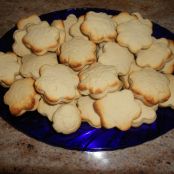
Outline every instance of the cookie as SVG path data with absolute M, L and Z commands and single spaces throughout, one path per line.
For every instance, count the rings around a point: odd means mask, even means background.
M 128 47 L 131 52 L 136 53 L 140 50 L 142 49 L 146 49 L 150 47 L 152 43 L 152 38 L 151 36 L 152 32 L 152 28 L 142 23 L 137 19 L 138 20 L 131 20 L 127 22 L 123 23 L 117 26 L 117 30 L 118 34 L 117 39 L 118 43 L 122 46 Z
M 121 89 L 122 85 L 121 81 L 118 79 L 118 75 L 117 70 L 115 67 L 115 66 L 108 65 L 104 65 L 100 63 L 95 63 L 93 64 L 87 68 L 81 71 L 79 74 L 80 84 L 79 82 L 78 88 L 81 94 L 84 95 L 89 95 L 93 98 L 98 99 L 103 97 L 108 93 L 116 91 Z
M 62 104 L 51 105 L 47 103 L 46 103 L 42 98 L 39 102 L 37 109 L 37 110 L 41 115 L 46 116 L 51 122 L 52 120 L 53 115 L 55 112 Z
M 23 77 L 33 77 L 31 78 L 36 79 L 40 77 L 39 72 L 40 68 L 44 65 L 54 65 L 58 64 L 57 57 L 56 53 L 47 53 L 41 56 L 38 56 L 34 54 L 31 54 L 27 55 L 22 58 L 22 64 L 20 69 L 20 73 L 21 73 Z
M 116 39 L 117 34 L 116 29 L 116 25 L 110 16 L 105 13 L 99 12 L 101 13 L 97 13 L 95 12 L 91 11 L 87 13 L 86 13 L 84 22 L 81 25 L 81 31 L 92 41 L 96 43 L 99 43 L 105 41 L 112 41 Z
M 61 53 L 59 57 L 60 62 L 71 67 L 72 69 L 76 71 L 80 71 L 84 66 L 89 65 L 95 62 L 96 60 L 96 45 L 92 42 L 88 40 L 78 37 L 76 37 L 64 43 L 63 44 L 61 47 Z
M 54 20 L 51 24 L 51 26 L 53 26 L 57 28 L 59 32 L 58 47 L 56 51 L 59 56 L 60 53 L 60 48 L 63 43 L 64 43 L 65 39 L 65 31 L 64 24 L 62 20 Z
M 28 17 L 22 18 L 17 22 L 17 28 L 21 30 L 25 29 L 27 25 L 34 24 L 38 24 L 42 21 L 41 20 L 38 15 L 34 14 Z
M 152 123 L 156 120 L 157 116 L 155 110 L 154 108 L 153 110 L 153 107 L 146 106 L 144 103 L 139 100 L 136 100 L 136 102 L 140 105 L 141 109 L 141 113 L 139 117 L 138 118 L 133 120 L 132 123 L 132 127 L 138 127 L 142 125 L 143 123 L 150 124 Z
M 112 42 L 106 42 L 105 44 L 104 42 L 102 49 L 102 53 L 99 54 L 98 58 L 98 62 L 99 62 L 105 65 L 111 65 L 115 66 L 119 75 L 126 75 L 129 71 L 131 63 L 134 61 L 134 55 L 131 53 L 130 53 L 128 49 L 119 45 L 118 43 Z
M 85 36 L 81 31 L 80 27 L 84 20 L 84 16 L 80 16 L 77 22 L 71 26 L 70 31 L 70 35 L 71 33 L 72 37 L 82 37 L 83 39 L 87 39 L 88 41 L 88 37 Z
M 53 128 L 54 128 L 56 132 L 65 134 L 69 134 L 74 132 L 80 127 L 81 123 L 80 112 L 74 104 L 66 104 L 61 106 L 60 106 L 53 115 Z
M 150 67 L 154 69 L 159 70 L 164 66 L 166 62 L 170 60 L 171 51 L 169 47 L 168 48 L 168 43 L 167 39 L 163 38 L 159 39 L 155 39 L 154 37 L 152 45 L 147 49 L 138 51 L 136 55 L 137 55 L 136 62 L 139 66 L 144 67 Z
M 45 65 L 41 67 L 40 72 L 40 77 L 36 80 L 35 85 L 35 87 L 38 92 L 43 95 L 44 100 L 50 104 L 56 104 L 64 102 L 69 102 L 74 99 L 79 97 L 79 94 L 77 88 L 79 81 L 78 77 L 73 70 L 66 66 L 61 64 L 56 64 L 58 65 Z
M 109 94 L 105 97 L 101 99 L 96 101 L 94 104 L 94 108 L 99 115 L 100 115 L 101 119 L 102 126 L 109 129 L 109 128 L 113 128 L 115 127 L 123 131 L 125 131 L 129 129 L 131 127 L 132 121 L 139 117 L 140 113 L 141 113 L 141 109 L 139 105 L 135 100 L 133 94 L 130 90 L 125 90 L 127 89 L 120 91 L 119 91 L 112 93 Z
M 67 16 L 66 20 L 63 21 L 65 30 L 65 41 L 68 41 L 72 39 L 72 36 L 70 34 L 70 29 L 72 26 L 73 25 L 76 23 L 77 23 L 77 17 L 73 14 L 71 14 Z
M 20 116 L 26 112 L 27 111 L 32 111 L 36 110 L 37 107 L 39 102 L 40 96 L 35 91 L 34 86 L 33 88 L 34 80 L 30 78 L 24 78 L 26 79 L 21 79 L 14 82 L 4 96 L 4 103 L 9 106 L 9 109 L 12 115 L 16 116 Z
M 82 120 L 87 122 L 92 126 L 98 128 L 102 127 L 101 126 L 101 121 L 99 116 L 95 111 L 93 105 L 95 101 L 96 100 L 94 100 L 88 96 L 84 96 L 86 97 L 80 97 L 78 101 L 78 109 L 80 110 L 81 114 L 81 118 Z
M 120 78 L 123 83 L 123 87 L 127 89 L 129 89 L 129 83 L 128 78 L 129 80 L 129 75 L 133 72 L 141 70 L 142 68 L 137 65 L 135 61 L 134 60 L 130 66 L 130 69 L 128 74 L 121 76 L 120 77 Z
M 140 13 L 136 12 L 131 14 L 132 16 L 136 16 L 139 21 L 144 24 L 150 27 L 151 29 L 152 27 L 153 26 L 151 21 L 148 19 L 144 19 L 141 15 Z
M 20 65 L 19 58 L 13 53 L 6 53 L 0 52 L 0 84 L 4 87 L 8 87 L 15 81 L 16 77 L 19 73 Z
M 159 72 L 158 72 L 151 68 L 145 68 L 141 70 L 133 72 L 129 75 L 129 80 L 130 88 L 134 93 L 135 97 L 139 99 L 145 103 L 146 105 L 150 106 L 167 101 L 171 95 L 169 87 L 169 81 L 165 75 Z
M 172 40 L 168 40 L 169 44 L 169 47 L 172 53 L 170 57 L 170 60 L 167 62 L 166 63 L 162 69 L 160 71 L 167 74 L 172 74 L 174 71 L 174 41 Z
M 26 30 L 16 30 L 13 35 L 14 42 L 12 46 L 13 52 L 19 56 L 22 57 L 26 55 L 31 53 L 31 50 L 25 46 L 22 40 L 23 38 L 26 34 Z
M 171 92 L 171 96 L 170 97 L 166 102 L 158 104 L 160 105 L 158 106 L 165 107 L 172 107 L 170 108 L 174 109 L 174 76 L 170 74 L 168 74 L 166 75 L 169 80 L 170 81 L 169 86 Z
M 27 30 L 27 34 L 23 37 L 23 41 L 26 46 L 32 50 L 32 52 L 33 52 L 38 55 L 42 55 L 46 53 L 48 51 L 56 51 L 58 46 L 59 32 L 55 27 L 49 25 L 48 22 L 44 21 L 38 24 L 32 25 L 28 27 L 27 26 L 26 32 Z
M 133 20 L 137 19 L 137 17 L 133 15 L 131 15 L 127 12 L 123 12 L 119 13 L 119 14 L 112 17 L 113 21 L 118 25 L 122 23 L 123 23 Z

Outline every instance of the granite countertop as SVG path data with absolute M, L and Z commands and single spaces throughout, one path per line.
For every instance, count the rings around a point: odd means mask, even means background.
M 160 137 L 153 140 L 137 146 L 125 149 L 107 152 L 83 152 L 67 150 L 47 145 L 27 136 L 13 128 L 0 117 L 0 173 L 15 173 L 19 174 L 40 173 L 44 174 L 48 173 L 52 174 L 57 173 L 66 174 L 71 173 L 75 174 L 98 173 L 174 173 L 174 130 L 172 130 Z M 174 1 L 170 0 L 148 0 L 144 1 L 136 0 L 112 0 L 108 1 L 104 0 L 96 1 L 90 0 L 86 1 L 80 0 L 65 0 L 67 1 L 53 0 L 49 1 L 45 0 L 27 0 L 23 1 L 19 0 L 0 0 L 0 36 L 10 29 L 20 17 L 26 16 L 34 13 L 41 14 L 68 8 L 81 7 L 95 7 L 113 9 L 123 11 L 134 12 L 138 11 L 144 16 L 165 27 L 174 32 L 173 18 L 174 14 Z

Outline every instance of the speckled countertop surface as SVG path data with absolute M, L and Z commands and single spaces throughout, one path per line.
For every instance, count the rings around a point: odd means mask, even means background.
M 3 120 L 0 117 L 0 173 L 14 173 L 19 174 L 40 173 L 45 174 L 47 173 L 52 174 L 56 173 L 67 174 L 105 173 L 174 173 L 174 130 L 173 130 L 154 140 L 135 147 L 119 150 L 107 152 L 82 152 L 66 150 L 50 146 L 31 138 L 16 130 Z M 34 13 L 41 14 L 68 8 L 81 7 L 95 7 L 113 9 L 123 11 L 135 12 L 136 11 L 140 12 L 143 16 L 148 18 L 174 32 L 174 9 L 174 0 L 103 0 L 85 0 L 87 1 L 79 0 L 66 0 L 62 1 L 58 0 L 27 0 L 23 1 L 19 0 L 0 0 L 0 36 L 1 36 L 12 27 L 19 18 Z

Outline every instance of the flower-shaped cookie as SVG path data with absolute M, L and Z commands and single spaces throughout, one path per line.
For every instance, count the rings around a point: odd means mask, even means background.
M 78 88 L 79 89 L 81 94 L 85 95 L 89 95 L 92 97 L 97 99 L 100 98 L 104 97 L 108 92 L 113 92 L 121 89 L 122 85 L 121 81 L 118 78 L 118 74 L 116 69 L 115 66 L 108 65 L 104 65 L 100 63 L 96 63 L 94 64 L 93 64 L 87 68 L 81 71 L 79 75 L 80 81 Z
M 30 54 L 23 57 L 22 60 L 22 64 L 20 69 L 20 73 L 21 73 L 23 77 L 33 77 L 31 78 L 36 79 L 40 77 L 39 72 L 40 68 L 44 65 L 53 65 L 58 64 L 57 57 L 56 53 L 47 53 L 41 56 L 38 56 L 34 54 Z
M 36 54 L 38 55 L 42 55 L 46 53 L 48 51 L 56 51 L 57 47 L 58 47 L 59 31 L 54 27 L 49 25 L 48 22 L 44 21 L 38 24 L 34 24 L 27 27 L 26 30 L 27 32 L 23 39 L 24 44 L 29 48 Z
M 99 115 L 100 115 L 102 124 L 105 128 L 112 128 L 116 127 L 121 130 L 123 131 L 128 130 L 131 126 L 132 121 L 137 118 L 138 118 L 141 112 L 141 109 L 138 103 L 135 100 L 132 91 L 128 90 L 124 89 L 126 90 L 119 91 L 112 93 L 109 94 L 105 97 L 101 99 L 96 101 L 94 104 L 94 108 Z
M 131 20 L 127 22 L 123 23 L 117 26 L 118 37 L 117 38 L 118 43 L 123 46 L 128 47 L 131 52 L 136 53 L 141 49 L 145 49 L 149 48 L 152 43 L 152 36 L 151 38 L 152 31 L 152 27 L 150 27 L 140 21 L 141 20 L 136 19 L 135 20 Z
M 129 76 L 129 82 L 130 88 L 134 93 L 135 96 L 142 101 L 147 105 L 151 106 L 154 105 L 164 102 L 168 100 L 171 94 L 169 87 L 169 81 L 165 75 L 159 72 L 158 72 L 151 68 L 145 68 L 138 71 L 132 72 Z
M 34 86 L 34 80 L 31 78 L 23 78 L 25 79 L 21 79 L 14 82 L 4 96 L 4 103 L 8 105 L 11 113 L 12 115 L 19 116 L 26 112 L 27 111 L 32 111 L 36 110 L 37 107 L 39 102 L 40 97 L 41 96 L 36 93 L 33 84 Z
M 99 62 L 105 65 L 114 65 L 116 68 L 119 75 L 126 75 L 129 71 L 131 63 L 134 61 L 134 56 L 127 48 L 123 47 L 118 44 L 114 42 L 106 42 L 105 44 L 104 42 L 102 49 L 101 47 L 101 52 L 99 49 L 98 62 Z
M 76 37 L 64 43 L 63 44 L 61 48 L 61 53 L 59 57 L 60 62 L 64 64 L 69 65 L 73 70 L 78 71 L 82 69 L 83 69 L 84 66 L 89 65 L 95 62 L 96 60 L 96 45 L 92 42 L 88 40 L 78 37 Z
M 8 87 L 15 81 L 16 77 L 19 73 L 20 65 L 18 57 L 13 53 L 6 53 L 0 52 L 0 84 L 5 87 Z
M 150 67 L 154 69 L 158 70 L 162 68 L 166 62 L 170 60 L 171 51 L 169 47 L 168 48 L 168 43 L 167 39 L 163 38 L 159 39 L 155 39 L 154 37 L 152 45 L 147 49 L 138 51 L 137 54 L 136 62 L 139 66 L 144 67 Z
M 35 85 L 36 90 L 41 94 L 42 94 L 44 98 L 48 103 L 52 104 L 56 104 L 64 102 L 69 102 L 73 100 L 74 99 L 79 97 L 79 92 L 78 94 L 77 86 L 79 82 L 78 76 L 76 74 L 73 70 L 66 66 L 61 64 L 56 64 L 58 65 L 44 65 L 40 70 L 40 77 L 36 80 Z
M 81 30 L 84 34 L 88 36 L 90 40 L 96 43 L 99 43 L 105 41 L 112 41 L 116 39 L 117 34 L 116 29 L 116 25 L 110 16 L 105 13 L 99 12 L 101 13 L 91 12 L 93 11 L 89 12 L 85 15 L 85 19 L 81 26 Z

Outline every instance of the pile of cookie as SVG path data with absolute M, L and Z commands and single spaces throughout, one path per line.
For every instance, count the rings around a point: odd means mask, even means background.
M 0 53 L 0 84 L 4 87 L 9 88 L 4 97 L 4 103 L 9 106 L 10 113 L 15 116 L 20 116 L 27 111 L 33 111 L 37 110 L 40 114 L 47 117 L 52 123 L 54 129 L 58 132 L 69 134 L 76 131 L 80 126 L 82 121 L 88 122 L 92 126 L 98 128 L 102 127 L 107 128 L 117 128 L 123 131 L 127 130 L 131 127 L 138 127 L 144 123 L 149 124 L 155 121 L 157 107 L 169 107 L 174 108 L 174 77 L 172 74 L 174 71 L 174 42 L 163 38 L 157 39 L 152 36 L 152 21 L 145 19 L 138 13 L 134 13 L 130 14 L 125 12 L 112 16 L 102 12 L 98 13 L 91 11 L 78 18 L 72 14 L 64 20 L 55 20 L 50 24 L 46 21 L 42 21 L 36 14 L 19 20 L 17 24 L 17 30 L 13 33 L 14 42 L 12 46 L 14 52 Z

